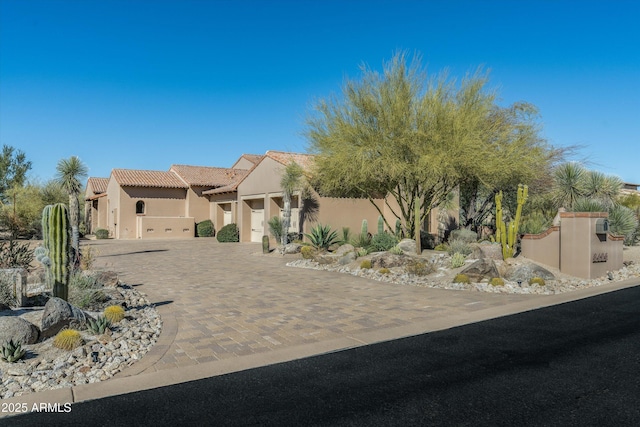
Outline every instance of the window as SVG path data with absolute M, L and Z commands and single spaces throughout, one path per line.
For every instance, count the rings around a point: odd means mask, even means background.
M 142 201 L 137 201 L 136 204 L 136 214 L 145 214 L 145 203 Z

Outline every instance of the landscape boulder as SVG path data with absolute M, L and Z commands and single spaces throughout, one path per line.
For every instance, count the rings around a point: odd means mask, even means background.
M 555 275 L 548 270 L 536 264 L 529 262 L 511 266 L 507 268 L 504 277 L 507 280 L 515 282 L 528 282 L 528 280 L 534 277 L 540 277 L 546 281 L 555 280 Z
M 475 244 L 473 251 L 469 258 L 474 259 L 482 259 L 499 260 L 503 260 L 502 247 L 500 244 Z
M 406 238 L 400 241 L 397 245 L 403 252 L 408 253 L 415 254 L 417 249 L 415 240 Z
M 44 339 L 54 336 L 62 329 L 66 327 L 78 329 L 84 328 L 88 320 L 92 318 L 80 309 L 74 306 L 60 298 L 52 297 L 47 302 L 43 311 L 41 323 L 41 334 Z
M 33 344 L 37 342 L 39 335 L 39 331 L 37 327 L 23 318 L 15 316 L 2 316 L 0 319 L 0 343 L 3 343 L 12 339 L 15 344 L 19 343 L 23 345 L 28 344 Z
M 287 243 L 282 249 L 282 253 L 285 254 L 295 254 L 300 253 L 302 245 L 297 243 Z
M 468 276 L 472 283 L 478 283 L 484 280 L 489 280 L 494 277 L 499 277 L 499 273 L 497 267 L 492 259 L 479 259 L 470 265 L 463 269 L 460 273 Z
M 371 257 L 371 263 L 372 267 L 377 269 L 382 268 L 386 268 L 399 267 L 405 265 L 408 259 L 411 259 L 405 255 L 398 255 L 387 252 L 381 252 L 377 253 Z

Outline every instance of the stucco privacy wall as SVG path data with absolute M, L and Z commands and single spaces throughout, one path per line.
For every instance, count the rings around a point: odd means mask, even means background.
M 144 239 L 169 238 L 185 238 L 194 237 L 195 233 L 195 225 L 193 217 L 161 217 L 139 216 L 136 218 L 137 222 L 138 238 Z
M 597 224 L 604 221 L 609 217 L 607 212 L 560 212 L 560 225 L 557 231 L 553 230 L 542 233 L 545 235 L 525 235 L 522 239 L 522 254 L 529 259 L 552 266 L 559 266 L 560 272 L 587 279 L 602 277 L 609 271 L 617 270 L 623 267 L 623 237 L 610 235 L 607 230 L 598 230 Z M 558 253 L 555 263 L 552 257 L 553 253 Z

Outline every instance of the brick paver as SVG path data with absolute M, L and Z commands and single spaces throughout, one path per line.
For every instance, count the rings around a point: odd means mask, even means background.
M 148 370 L 155 371 L 199 364 L 343 337 L 355 334 L 418 323 L 427 325 L 435 319 L 540 297 L 432 289 L 384 283 L 339 273 L 286 267 L 285 263 L 293 258 L 274 255 L 261 255 L 259 244 L 221 244 L 213 239 L 194 239 L 190 240 L 134 241 L 93 241 L 85 243 L 94 246 L 98 254 L 96 265 L 117 271 L 122 281 L 147 294 L 151 302 L 157 305 L 163 319 L 175 318 L 177 329 L 173 339 L 166 340 L 168 348 Z

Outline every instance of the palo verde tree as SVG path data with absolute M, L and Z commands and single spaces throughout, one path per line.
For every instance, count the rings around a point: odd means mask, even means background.
M 25 182 L 27 172 L 31 169 L 32 163 L 26 159 L 25 153 L 10 146 L 3 145 L 0 155 L 0 197 L 5 198 L 6 196 L 6 192 L 16 187 L 22 187 Z
M 314 184 L 320 193 L 334 196 L 367 198 L 373 203 L 376 198 L 384 197 L 388 209 L 403 222 L 407 235 L 415 235 L 433 208 L 439 206 L 456 187 L 474 177 L 481 183 L 491 174 L 505 174 L 512 170 L 509 163 L 513 156 L 509 150 L 519 136 L 537 138 L 534 129 L 528 129 L 518 116 L 496 106 L 496 95 L 486 89 L 487 75 L 480 70 L 458 82 L 444 74 L 429 78 L 416 57 L 408 64 L 406 54 L 401 52 L 384 64 L 382 72 L 377 72 L 365 66 L 361 66 L 362 76 L 360 80 L 347 80 L 344 84 L 341 98 L 335 96 L 319 101 L 307 122 L 306 135 L 312 152 L 316 153 L 314 176 Z

